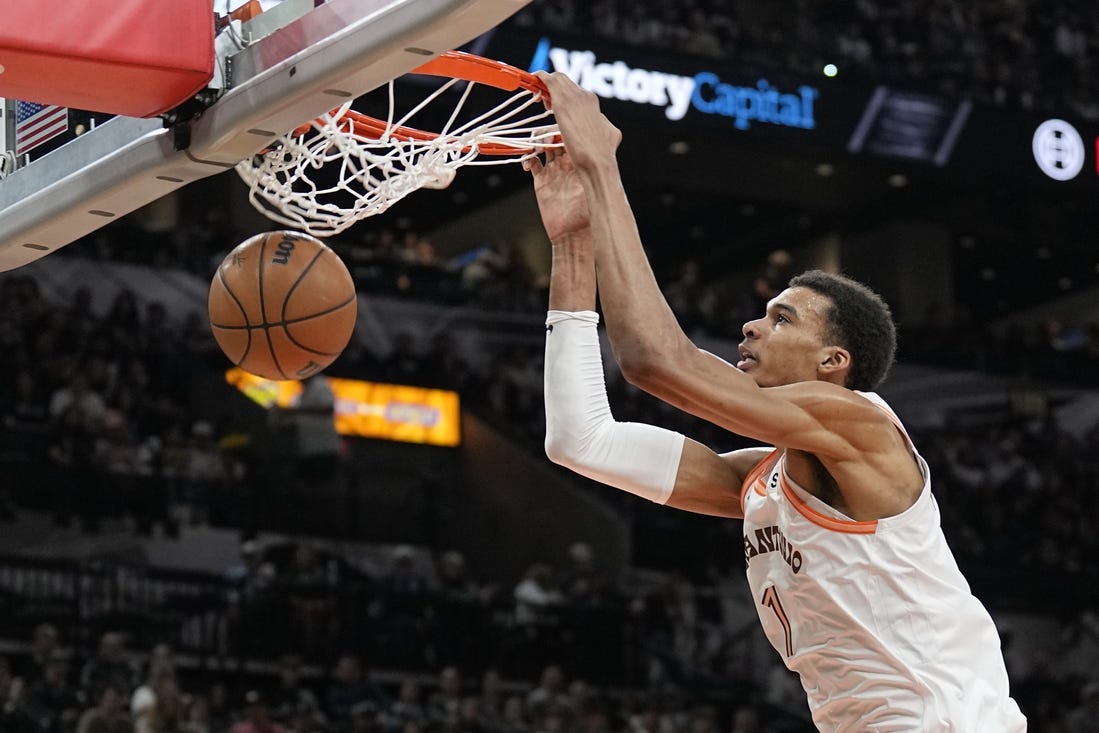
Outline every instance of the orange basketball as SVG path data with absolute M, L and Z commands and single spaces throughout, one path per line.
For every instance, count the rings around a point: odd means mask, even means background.
M 357 316 L 357 299 L 352 278 L 340 258 L 327 246 L 306 234 L 290 231 L 275 231 L 257 235 L 240 244 L 228 254 L 213 277 L 208 300 L 208 314 L 215 339 L 230 361 L 250 373 L 273 380 L 303 379 L 321 371 L 338 357 L 351 338 Z

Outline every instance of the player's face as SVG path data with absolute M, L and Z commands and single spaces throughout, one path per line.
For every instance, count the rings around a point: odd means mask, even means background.
M 740 346 L 740 358 L 737 368 L 753 377 L 762 388 L 818 379 L 818 369 L 821 363 L 828 358 L 828 350 L 823 343 L 822 336 L 827 323 L 826 314 L 831 305 L 829 298 L 809 288 L 795 287 L 785 290 L 769 302 L 764 316 L 744 324 L 742 329 L 744 338 Z

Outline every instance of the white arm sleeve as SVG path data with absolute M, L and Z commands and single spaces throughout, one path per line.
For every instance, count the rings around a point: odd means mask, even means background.
M 551 460 L 589 478 L 630 492 L 660 504 L 666 503 L 673 490 L 685 439 L 682 434 L 647 424 L 615 422 L 612 416 L 607 396 L 597 327 L 599 315 L 591 311 L 568 312 L 550 310 L 547 317 L 545 368 L 546 453 Z

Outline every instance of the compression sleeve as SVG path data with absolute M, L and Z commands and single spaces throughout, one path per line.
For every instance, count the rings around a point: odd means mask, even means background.
M 608 401 L 597 329 L 599 315 L 591 311 L 572 312 L 551 310 L 547 314 L 545 364 L 546 453 L 551 460 L 589 478 L 616 487 L 661 504 L 666 503 L 673 490 L 685 439 L 681 434 L 651 425 L 615 422 Z

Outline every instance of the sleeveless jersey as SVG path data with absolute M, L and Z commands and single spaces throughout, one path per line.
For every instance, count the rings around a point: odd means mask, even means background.
M 802 489 L 787 477 L 782 453 L 777 449 L 748 475 L 742 488 L 745 557 L 749 584 L 766 636 L 790 669 L 798 673 L 819 731 L 888 731 L 900 733 L 980 732 L 1013 733 L 1026 730 L 1026 721 L 1009 693 L 1006 669 L 995 624 L 962 575 L 941 531 L 939 509 L 931 492 L 928 466 L 908 441 L 925 480 L 921 494 L 910 508 L 898 515 L 874 521 L 854 521 Z M 903 428 L 887 404 L 874 393 L 862 395 L 886 412 L 903 433 Z

